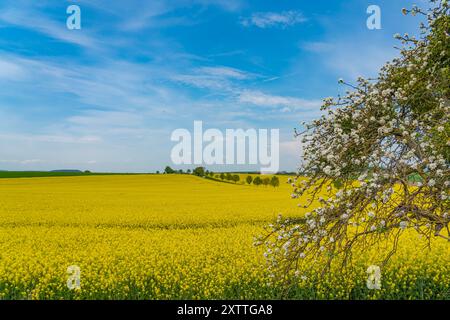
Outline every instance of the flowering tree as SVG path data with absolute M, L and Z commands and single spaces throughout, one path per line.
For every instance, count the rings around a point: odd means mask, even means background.
M 293 274 L 300 275 L 319 262 L 325 272 L 336 260 L 344 268 L 351 264 L 352 253 L 376 244 L 387 243 L 389 247 L 381 260 L 385 263 L 396 250 L 399 237 L 408 229 L 413 229 L 430 242 L 434 236 L 450 240 L 449 222 L 450 154 L 450 30 L 449 4 L 445 1 L 432 0 L 430 9 L 424 11 L 416 7 L 411 10 L 402 9 L 404 14 L 423 15 L 428 22 L 421 24 L 421 34 L 419 38 L 395 35 L 403 44 L 398 58 L 386 64 L 381 70 L 377 79 L 367 80 L 359 78 L 356 86 L 339 81 L 351 87 L 344 97 L 324 99 L 324 115 L 319 119 L 305 126 L 306 130 L 299 134 L 305 147 L 300 172 L 308 178 L 297 177 L 292 183 L 294 190 L 292 197 L 302 199 L 300 205 L 309 211 L 300 219 L 284 220 L 280 217 L 275 225 L 270 226 L 269 234 L 259 241 L 268 247 L 266 255 L 273 268 L 286 278 Z

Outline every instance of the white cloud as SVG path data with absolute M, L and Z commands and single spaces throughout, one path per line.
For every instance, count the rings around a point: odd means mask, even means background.
M 46 162 L 40 159 L 26 159 L 22 160 L 10 159 L 0 159 L 0 163 L 4 163 L 19 164 L 25 165 L 32 164 L 43 163 Z
M 187 85 L 203 89 L 224 90 L 228 90 L 229 84 L 226 80 L 208 76 L 202 75 L 176 75 L 171 77 L 172 80 Z
M 9 80 L 22 79 L 25 74 L 25 70 L 19 65 L 15 63 L 9 61 L 3 60 L 0 59 L 0 78 L 3 78 Z
M 239 101 L 243 103 L 248 103 L 259 106 L 266 107 L 284 107 L 281 109 L 283 112 L 287 112 L 291 110 L 308 109 L 312 109 L 319 108 L 322 103 L 318 100 L 309 100 L 300 98 L 285 96 L 272 95 L 266 94 L 260 91 L 249 90 L 245 90 L 239 94 Z
M 249 17 L 241 18 L 241 24 L 246 27 L 255 26 L 260 28 L 279 27 L 284 28 L 298 24 L 307 21 L 307 20 L 301 12 L 290 10 L 292 11 L 272 12 L 258 12 L 253 14 Z
M 5 86 L 9 86 L 11 91 L 20 90 L 21 86 L 34 86 L 39 83 L 40 91 L 35 94 L 34 99 L 42 94 L 58 94 L 62 92 L 73 96 L 78 103 L 88 104 L 92 109 L 120 111 L 142 109 L 153 112 L 153 115 L 159 115 L 163 110 L 162 106 L 172 105 L 183 99 L 183 95 L 179 93 L 175 94 L 172 90 L 157 80 L 166 78 L 171 71 L 162 67 L 130 63 L 119 60 L 106 60 L 96 66 L 86 66 L 74 63 L 69 64 L 64 61 L 29 58 L 24 58 L 17 55 L 0 55 L 0 67 L 2 61 L 8 61 L 9 71 L 3 73 L 5 77 L 0 76 L 0 83 Z M 13 84 L 2 79 L 11 74 L 18 77 L 18 70 L 26 70 L 26 76 L 17 84 Z M 52 103 L 49 107 L 57 108 Z
M 150 28 L 161 28 L 174 26 L 198 24 L 201 21 L 197 18 L 193 18 L 188 15 L 175 17 L 169 15 L 170 13 L 183 8 L 191 8 L 196 5 L 202 9 L 209 7 L 216 7 L 226 11 L 233 12 L 239 10 L 242 6 L 242 0 L 159 0 L 145 1 L 139 0 L 117 1 L 109 1 L 106 5 L 104 0 L 77 0 L 83 6 L 93 7 L 95 10 L 99 10 L 113 17 L 120 29 L 126 31 L 135 31 Z
M 112 127 L 116 126 L 121 127 L 134 127 L 142 125 L 142 118 L 136 114 L 129 112 L 107 111 L 89 110 L 84 112 L 80 115 L 73 116 L 68 118 L 67 121 L 74 124 L 93 127 Z
M 27 159 L 22 161 L 19 163 L 24 164 L 31 164 L 40 163 L 44 161 L 40 159 L 39 159 Z
M 98 44 L 95 39 L 87 35 L 87 31 L 79 32 L 74 32 L 66 28 L 64 23 L 59 23 L 52 20 L 27 6 L 20 10 L 11 8 L 11 9 L 2 10 L 0 13 L 0 22 L 37 31 L 55 39 L 74 44 L 91 49 L 98 48 Z
M 53 135 L 31 134 L 33 135 L 27 134 L 0 134 L 0 140 L 11 141 L 39 142 L 64 143 L 72 143 L 87 144 L 100 142 L 102 140 L 99 136 L 82 135 L 78 136 L 65 134 L 60 135 L 56 135 L 52 134 Z
M 329 43 L 325 42 L 309 42 L 301 44 L 301 47 L 305 50 L 312 52 L 318 53 L 322 53 L 331 51 L 333 49 L 333 45 Z
M 234 68 L 226 67 L 203 67 L 198 70 L 205 72 L 203 73 L 213 76 L 221 77 L 226 78 L 230 78 L 242 80 L 243 79 L 247 79 L 251 76 L 248 73 Z
M 202 67 L 194 69 L 190 74 L 180 74 L 171 76 L 171 79 L 177 82 L 183 83 L 194 87 L 206 89 L 221 90 L 228 92 L 233 90 L 233 81 L 246 80 L 257 77 L 257 76 L 241 70 L 233 68 L 221 66 L 214 67 Z

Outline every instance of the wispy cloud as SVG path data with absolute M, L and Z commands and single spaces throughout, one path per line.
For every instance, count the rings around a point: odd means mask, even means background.
M 99 44 L 95 38 L 89 36 L 87 32 L 79 33 L 81 32 L 74 32 L 66 28 L 64 23 L 59 22 L 59 23 L 46 16 L 29 6 L 25 6 L 20 8 L 8 8 L 0 11 L 0 22 L 11 25 L 39 32 L 49 37 L 65 42 L 74 44 L 91 49 L 98 48 Z
M 144 1 L 138 0 L 118 1 L 109 1 L 107 6 L 103 0 L 78 0 L 82 5 L 92 7 L 115 17 L 121 30 L 128 32 L 137 31 L 144 29 L 157 28 L 163 28 L 177 26 L 187 26 L 194 25 L 200 22 L 197 16 L 195 19 L 188 16 L 173 16 L 172 13 L 178 10 L 189 8 L 195 8 L 201 11 L 206 8 L 211 7 L 219 8 L 225 11 L 232 12 L 239 10 L 243 5 L 243 0 L 192 0 L 188 1 L 184 0 L 160 0 Z
M 226 78 L 238 79 L 242 80 L 243 79 L 247 79 L 251 77 L 251 75 L 247 72 L 233 68 L 227 67 L 203 67 L 198 70 L 208 75 L 217 77 Z
M 42 160 L 40 159 L 26 159 L 22 160 L 12 159 L 0 159 L 0 163 L 9 163 L 14 164 L 29 165 L 29 164 L 33 165 L 37 163 L 41 163 L 45 161 Z
M 202 67 L 194 70 L 194 72 L 188 75 L 174 75 L 171 80 L 198 88 L 208 90 L 215 95 L 222 95 L 227 97 L 229 101 L 234 102 L 239 109 L 240 105 L 263 107 L 267 109 L 276 109 L 284 113 L 295 111 L 304 111 L 314 109 L 318 109 L 321 105 L 321 101 L 317 100 L 311 100 L 288 96 L 267 94 L 259 90 L 252 89 L 248 89 L 249 85 L 248 80 L 263 78 L 263 76 L 228 67 Z M 255 113 L 262 113 L 261 108 Z
M 0 57 L 0 78 L 6 79 L 11 81 L 14 80 L 22 79 L 26 73 L 24 69 L 19 65 L 15 63 L 9 61 L 3 60 Z
M 306 110 L 319 108 L 321 105 L 321 101 L 317 100 L 310 100 L 293 97 L 274 95 L 266 94 L 260 91 L 250 90 L 244 90 L 239 96 L 239 101 L 242 103 L 249 103 L 253 105 L 265 107 L 283 107 L 281 110 L 285 112 L 296 110 Z
M 16 141 L 37 142 L 45 142 L 69 144 L 76 143 L 87 144 L 100 142 L 102 140 L 99 136 L 82 135 L 78 136 L 65 134 L 57 135 L 49 135 L 27 134 L 0 134 L 0 139 L 12 141 Z
M 166 77 L 171 73 L 170 69 L 156 66 L 138 64 L 120 60 L 106 60 L 101 63 L 86 66 L 77 63 L 67 64 L 65 60 L 59 61 L 55 59 L 51 60 L 39 58 L 26 58 L 16 55 L 0 55 L 0 63 L 7 60 L 10 72 L 3 72 L 3 80 L 0 75 L 0 82 L 6 80 L 5 85 L 13 85 L 7 80 L 12 80 L 16 77 L 19 70 L 23 70 L 23 77 L 18 85 L 34 85 L 38 84 L 41 91 L 36 93 L 35 98 L 48 94 L 53 94 L 57 95 L 62 93 L 71 94 L 78 102 L 96 107 L 100 109 L 117 110 L 123 111 L 128 109 L 144 109 L 149 111 L 160 106 L 161 104 L 173 102 L 181 97 L 181 94 L 176 95 L 171 92 L 169 88 L 157 83 L 159 79 Z
M 246 17 L 242 18 L 240 22 L 243 26 L 247 27 L 254 26 L 261 28 L 265 28 L 276 27 L 284 28 L 295 25 L 301 23 L 308 21 L 301 12 L 292 10 L 291 11 L 273 12 L 259 12 L 253 13 L 250 17 Z
M 92 127 L 96 127 L 101 129 L 106 126 L 111 127 L 136 127 L 142 125 L 142 117 L 135 113 L 128 112 L 108 111 L 92 110 L 88 110 L 79 115 L 70 117 L 66 120 L 71 123 L 76 125 L 80 125 Z
M 300 47 L 305 50 L 311 52 L 320 53 L 329 52 L 333 49 L 333 45 L 331 43 L 325 42 L 308 42 L 300 44 Z
M 321 97 L 335 94 L 337 89 L 336 79 L 340 77 L 350 80 L 358 75 L 373 74 L 383 62 L 393 56 L 387 32 L 407 32 L 411 30 L 391 30 L 399 27 L 398 21 L 388 14 L 392 1 L 384 1 L 383 29 L 368 33 L 365 23 L 365 10 L 349 10 L 345 8 L 360 8 L 356 0 L 349 0 L 344 6 L 337 0 L 327 3 L 328 11 L 320 4 L 291 1 L 285 10 L 279 2 L 264 3 L 264 10 L 257 3 L 244 0 L 129 0 L 125 1 L 77 0 L 82 10 L 82 30 L 67 30 L 65 23 L 68 1 L 40 0 L 0 1 L 0 158 L 11 162 L 1 162 L 0 169 L 28 168 L 53 169 L 67 166 L 92 170 L 137 171 L 160 170 L 162 165 L 170 163 L 170 132 L 178 127 L 190 128 L 194 119 L 204 120 L 205 126 L 219 128 L 279 128 L 284 131 L 282 152 L 293 161 L 288 166 L 293 167 L 297 161 L 298 145 L 291 141 L 293 128 L 302 120 L 312 120 L 320 114 Z
M 225 91 L 224 93 L 235 90 L 235 81 L 241 81 L 251 79 L 257 77 L 257 75 L 234 68 L 221 66 L 215 66 L 213 67 L 199 67 L 194 69 L 188 74 L 176 74 L 170 77 L 172 80 L 178 82 L 195 87 L 204 89 L 219 90 Z

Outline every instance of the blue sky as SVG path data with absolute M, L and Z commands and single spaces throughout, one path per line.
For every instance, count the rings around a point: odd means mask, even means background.
M 170 139 L 171 132 L 178 128 L 192 129 L 194 120 L 202 120 L 205 128 L 279 128 L 281 139 L 280 158 L 282 170 L 295 170 L 301 154 L 299 142 L 293 139 L 293 131 L 302 122 L 318 117 L 321 99 L 342 92 L 343 88 L 336 83 L 339 77 L 352 82 L 359 76 L 375 76 L 380 66 L 397 55 L 393 33 L 417 32 L 417 18 L 403 16 L 400 9 L 427 1 L 374 1 L 352 0 L 293 1 L 199 0 L 108 1 L 94 0 L 64 1 L 0 0 L 0 170 L 45 170 L 71 168 L 105 171 L 146 172 L 160 170 L 170 163 L 170 151 L 174 144 Z M 66 7 L 72 4 L 80 5 L 82 30 L 66 29 Z M 370 30 L 366 27 L 367 7 L 373 4 L 380 6 L 382 30 Z M 247 169 L 232 167 L 227 169 Z

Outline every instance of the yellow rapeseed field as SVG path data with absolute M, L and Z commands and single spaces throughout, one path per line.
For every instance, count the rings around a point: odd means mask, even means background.
M 253 247 L 253 237 L 265 232 L 263 227 L 272 222 L 280 212 L 285 216 L 302 215 L 302 210 L 297 207 L 298 199 L 292 201 L 286 177 L 280 176 L 280 188 L 223 183 L 186 175 L 116 175 L 110 176 L 62 177 L 5 179 L 0 180 L 0 299 L 153 299 L 278 298 L 283 289 L 270 285 L 262 247 Z M 377 251 L 373 250 L 358 258 L 359 265 L 350 276 L 342 278 L 338 272 L 325 281 L 301 280 L 289 294 L 290 298 L 314 299 L 345 298 L 450 298 L 450 244 L 443 240 L 434 240 L 431 249 L 426 249 L 414 233 L 406 233 L 402 239 L 398 253 L 382 272 L 382 290 L 369 290 L 366 286 L 366 271 Z M 69 266 L 77 266 L 81 269 L 80 289 L 70 290 L 67 285 Z

